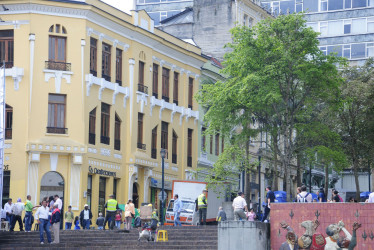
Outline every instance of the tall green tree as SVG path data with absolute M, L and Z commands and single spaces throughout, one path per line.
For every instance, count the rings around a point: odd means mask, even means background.
M 276 153 L 283 168 L 286 187 L 286 192 L 291 196 L 290 167 L 294 164 L 297 150 L 296 137 L 296 126 L 310 121 L 310 113 L 316 105 L 337 91 L 341 78 L 335 65 L 345 62 L 334 56 L 324 55 L 318 48 L 317 33 L 306 27 L 305 20 L 302 14 L 292 14 L 262 21 L 251 29 L 246 27 L 237 27 L 232 30 L 232 43 L 227 45 L 233 51 L 225 55 L 225 59 L 223 72 L 230 77 L 225 81 L 203 88 L 198 98 L 202 104 L 208 104 L 210 108 L 205 118 L 209 123 L 219 127 L 223 127 L 225 132 L 230 132 L 238 128 L 238 122 L 231 123 L 230 117 L 235 117 L 235 121 L 242 120 L 243 125 L 239 128 L 249 129 L 247 135 L 254 133 L 251 127 L 253 116 L 256 122 L 261 124 L 262 131 L 269 131 L 272 135 L 272 141 L 277 140 L 276 143 L 269 143 L 269 147 Z

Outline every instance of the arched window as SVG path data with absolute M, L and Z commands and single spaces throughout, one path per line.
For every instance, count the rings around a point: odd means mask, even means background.
M 49 36 L 49 55 L 48 60 L 46 63 L 46 67 L 49 69 L 57 70 L 70 71 L 70 64 L 66 64 L 66 49 L 67 39 L 66 35 L 67 33 L 66 28 L 59 24 L 55 24 L 50 27 L 49 30 L 50 35 Z

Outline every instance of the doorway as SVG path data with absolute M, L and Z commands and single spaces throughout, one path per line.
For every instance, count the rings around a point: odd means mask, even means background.
M 135 208 L 138 208 L 139 204 L 138 186 L 135 182 L 133 185 L 133 196 L 132 198 Z

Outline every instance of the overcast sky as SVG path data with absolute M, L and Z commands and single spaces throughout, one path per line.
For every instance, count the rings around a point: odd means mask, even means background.
M 133 1 L 135 0 L 100 0 L 107 3 L 119 9 L 128 13 L 130 13 L 130 10 L 133 9 Z

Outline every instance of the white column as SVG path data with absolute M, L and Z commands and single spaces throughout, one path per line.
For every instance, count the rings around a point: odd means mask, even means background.
M 70 182 L 70 206 L 71 204 L 73 210 L 79 210 L 80 189 L 81 166 L 79 165 L 73 164 L 71 165 Z
M 81 74 L 82 90 L 82 107 L 84 107 L 84 50 L 86 43 L 86 42 L 83 38 L 81 41 Z M 82 119 L 84 119 L 84 108 L 82 108 Z
M 30 89 L 29 112 L 31 112 L 32 96 L 32 91 L 33 77 L 34 59 L 34 52 L 35 38 L 35 34 L 31 34 L 29 35 L 30 47 L 30 74 Z
M 133 115 L 133 104 L 134 86 L 134 70 L 135 60 L 133 59 L 129 59 L 129 78 L 130 87 L 129 85 L 130 105 L 130 135 L 132 134 L 132 130 L 133 120 L 132 121 Z
M 29 163 L 28 174 L 28 184 L 27 195 L 31 195 L 33 205 L 34 205 L 38 204 L 37 200 L 38 192 L 38 167 L 39 163 L 37 162 L 31 162 Z

